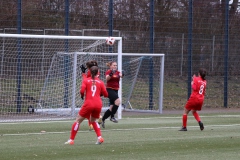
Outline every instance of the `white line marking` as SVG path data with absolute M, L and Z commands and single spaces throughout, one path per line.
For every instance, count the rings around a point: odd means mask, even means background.
M 60 120 L 56 121 L 52 120 L 53 121 L 48 120 L 44 121 L 33 121 L 17 122 L 3 122 L 1 123 L 0 121 L 0 125 L 9 124 L 30 124 L 34 123 L 38 124 L 53 123 L 59 123 L 59 122 L 63 123 L 74 122 L 75 119 L 71 119 L 73 120 Z M 183 116 L 166 117 L 156 116 L 158 117 L 140 118 L 133 118 L 129 117 L 123 118 L 123 120 L 134 119 L 144 119 L 148 120 L 153 119 L 181 119 L 182 117 Z M 239 118 L 240 116 L 240 115 L 221 115 L 205 116 L 204 115 L 202 116 L 200 115 L 201 118 L 220 118 L 224 117 L 229 118 Z M 190 113 L 188 116 L 189 117 L 193 117 Z M 85 120 L 83 121 L 87 121 L 89 120 Z
M 113 129 L 107 130 L 103 129 L 101 130 L 102 132 L 117 131 L 126 131 L 143 130 L 151 130 L 168 129 L 180 129 L 180 127 L 157 127 L 155 128 L 139 128 L 123 129 Z M 20 136 L 33 135 L 37 135 L 54 134 L 64 134 L 69 133 L 69 131 L 67 132 L 47 132 L 47 131 L 43 133 L 39 132 L 40 133 L 27 133 L 11 134 L 0 134 L 0 136 Z M 222 127 L 220 128 L 229 127 L 233 127 L 240 126 L 240 124 L 233 124 L 231 125 L 211 125 L 205 126 L 205 129 L 209 127 L 209 128 L 212 127 Z M 188 128 L 199 128 L 199 126 L 188 126 Z M 83 133 L 90 132 L 88 131 L 83 131 L 79 130 L 78 132 Z

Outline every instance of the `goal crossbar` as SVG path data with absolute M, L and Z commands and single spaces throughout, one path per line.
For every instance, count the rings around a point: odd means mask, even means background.
M 41 38 L 46 39 L 71 39 L 78 40 L 76 39 L 81 40 L 106 40 L 107 37 L 103 37 L 91 36 L 69 36 L 53 35 L 35 35 L 19 34 L 1 34 L 0 32 L 0 37 L 17 38 L 31 38 L 35 39 L 38 38 L 43 39 Z M 122 37 L 112 37 L 116 40 L 122 41 Z

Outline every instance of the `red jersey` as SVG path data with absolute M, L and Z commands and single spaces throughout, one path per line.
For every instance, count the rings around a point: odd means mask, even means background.
M 119 88 L 120 74 L 119 76 L 120 72 L 119 71 L 115 71 L 111 78 L 107 81 L 106 88 L 110 88 L 116 90 L 120 89 Z M 113 71 L 109 69 L 109 71 L 108 69 L 105 73 L 106 76 L 110 74 L 110 73 Z
M 82 73 L 82 76 L 83 78 L 87 78 L 91 77 L 91 71 L 89 69 L 86 74 L 84 73 Z M 100 75 L 100 71 L 98 71 L 97 77 L 101 76 Z
M 206 88 L 206 84 L 207 84 L 206 80 L 204 80 L 200 77 L 194 77 L 193 80 L 192 88 L 192 92 L 190 98 L 192 98 L 196 99 L 201 100 L 203 101 L 204 99 Z
M 89 69 L 87 73 L 87 78 L 91 77 L 91 71 Z M 100 76 L 100 71 L 98 70 L 97 78 L 98 77 Z
M 92 78 L 84 78 L 82 84 L 80 91 L 81 96 L 83 97 L 84 96 L 84 92 L 85 94 L 86 92 L 85 99 L 83 106 L 92 107 L 102 107 L 102 101 L 100 96 L 103 95 L 104 97 L 108 97 L 108 92 L 106 90 L 104 83 L 100 79 L 96 77 L 95 80 L 92 80 Z

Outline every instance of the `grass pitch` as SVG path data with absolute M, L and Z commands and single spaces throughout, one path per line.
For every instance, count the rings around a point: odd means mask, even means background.
M 66 121 L 36 122 L 8 123 L 0 123 L 0 144 L 1 160 L 61 160 L 89 159 L 98 160 L 129 159 L 170 160 L 197 160 L 201 159 L 210 160 L 214 159 L 223 160 L 229 159 L 236 160 L 240 158 L 240 131 L 240 114 L 236 113 L 232 114 L 205 114 L 200 114 L 205 127 L 204 131 L 200 131 L 199 126 L 191 114 L 189 115 L 187 132 L 182 132 L 178 131 L 181 126 L 181 115 L 158 115 L 125 117 L 116 124 L 106 120 L 106 129 L 102 129 L 102 135 L 106 141 L 100 145 L 95 145 L 96 139 L 95 131 L 88 131 L 88 125 L 87 120 L 83 122 L 77 135 L 73 146 L 63 144 L 68 140 L 70 134 L 70 130 L 73 120 Z

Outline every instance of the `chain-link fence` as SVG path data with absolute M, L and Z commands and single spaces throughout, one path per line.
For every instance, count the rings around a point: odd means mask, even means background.
M 239 54 L 240 50 L 239 4 L 238 0 L 227 1 L 223 0 L 196 1 L 190 0 L 165 1 L 159 0 L 125 0 L 113 1 L 113 6 L 110 6 L 110 1 L 102 0 L 95 1 L 95 0 L 82 1 L 74 0 L 55 0 L 51 1 L 43 0 L 9 0 L 0 2 L 0 33 L 18 33 L 20 29 L 22 34 L 55 35 L 71 35 L 78 36 L 82 35 L 95 36 L 107 36 L 110 34 L 123 37 L 123 52 L 128 53 L 148 53 L 151 49 L 151 29 L 154 30 L 153 40 L 155 53 L 165 53 L 165 59 L 164 103 L 164 108 L 182 108 L 187 100 L 188 78 L 189 70 L 196 74 L 201 66 L 208 70 L 208 80 L 206 100 L 203 106 L 214 107 L 220 107 L 224 106 L 224 101 L 228 101 L 228 107 L 239 107 L 240 85 L 239 80 L 240 58 Z M 189 43 L 191 43 L 192 65 L 190 69 L 188 65 L 189 59 Z M 192 21 L 189 18 L 189 8 L 192 8 Z M 153 14 L 150 13 L 151 5 L 153 5 Z M 192 32 L 188 28 L 192 22 Z M 192 41 L 189 41 L 189 33 L 191 33 Z M 153 23 L 150 22 L 152 16 L 153 18 Z M 192 6 L 188 5 L 192 2 Z M 1 48 L 2 52 L 5 49 Z

